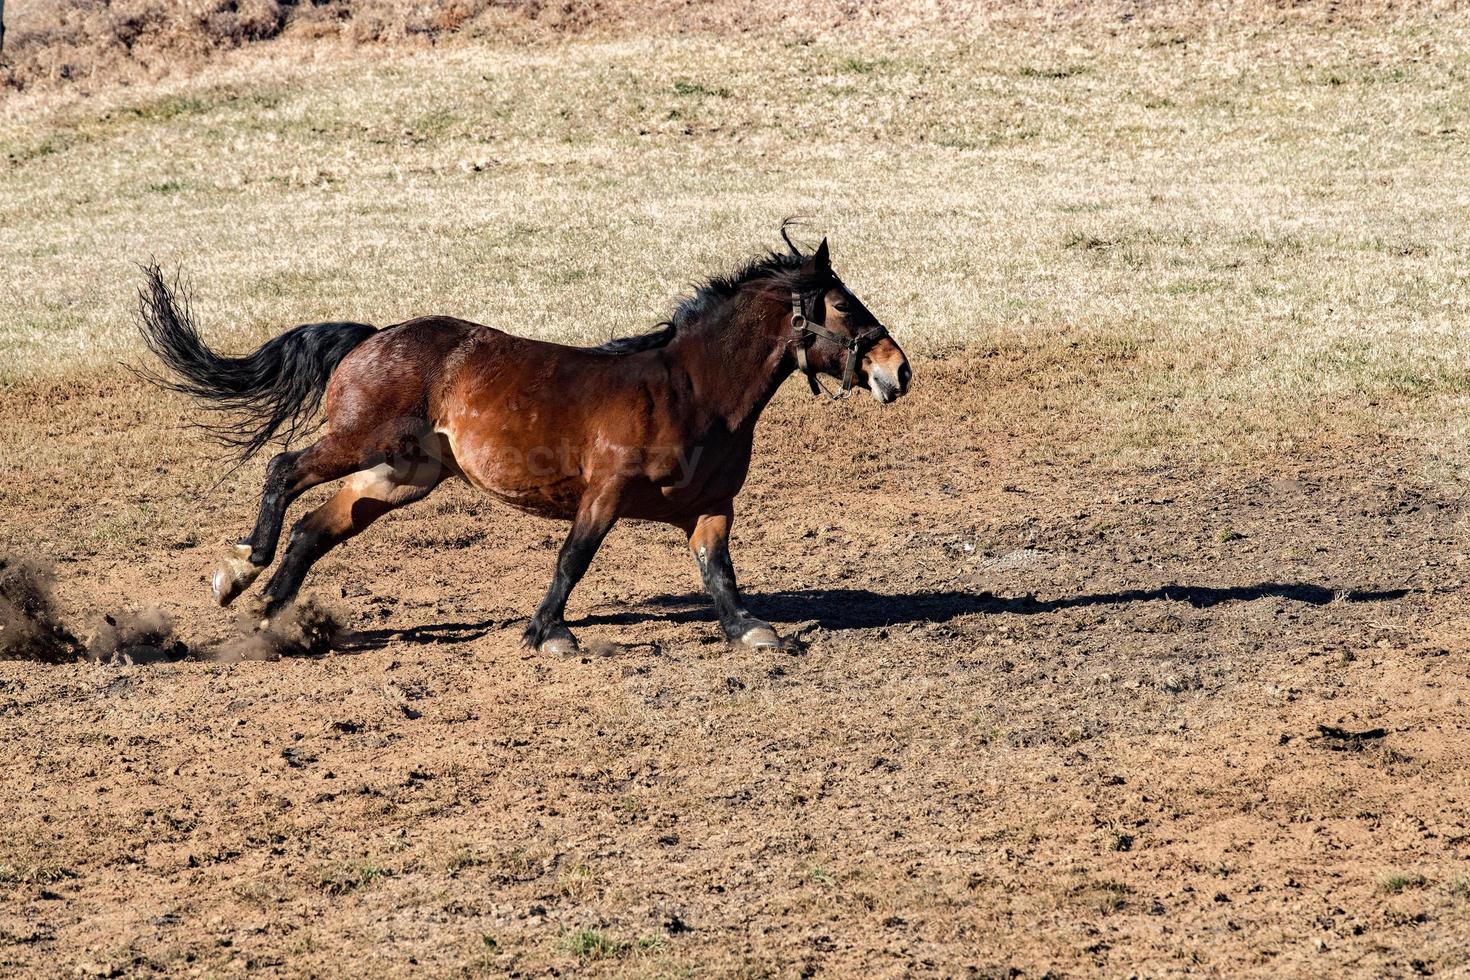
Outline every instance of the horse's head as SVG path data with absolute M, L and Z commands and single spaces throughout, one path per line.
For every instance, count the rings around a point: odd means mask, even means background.
M 904 353 L 873 314 L 832 270 L 826 239 L 801 267 L 797 286 L 791 290 L 793 343 L 798 363 L 815 392 L 819 390 L 815 377 L 819 372 L 841 380 L 843 394 L 858 386 L 867 388 L 880 403 L 889 403 L 907 392 L 912 373 Z

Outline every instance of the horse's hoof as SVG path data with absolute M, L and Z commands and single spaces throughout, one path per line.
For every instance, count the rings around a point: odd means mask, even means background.
M 739 637 L 737 643 L 752 649 L 772 649 L 781 647 L 781 639 L 774 629 L 766 625 L 760 625 L 751 628 Z
M 263 566 L 252 565 L 247 558 L 227 558 L 215 571 L 211 579 L 211 588 L 214 599 L 222 607 L 227 606 L 246 589 L 251 585 L 263 570 Z
M 543 641 L 538 648 L 540 653 L 556 656 L 572 656 L 581 652 L 580 646 L 574 637 L 569 633 L 552 636 Z

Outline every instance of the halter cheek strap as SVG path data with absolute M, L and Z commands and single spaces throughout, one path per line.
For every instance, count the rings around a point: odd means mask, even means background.
M 887 329 L 880 324 L 858 336 L 842 336 L 813 323 L 804 313 L 802 295 L 794 289 L 791 294 L 792 307 L 791 320 L 792 341 L 798 366 L 806 378 L 814 396 L 826 393 L 808 360 L 807 347 L 817 339 L 823 340 L 846 352 L 840 392 L 827 396 L 835 401 L 850 396 L 861 358 L 881 340 L 889 336 Z

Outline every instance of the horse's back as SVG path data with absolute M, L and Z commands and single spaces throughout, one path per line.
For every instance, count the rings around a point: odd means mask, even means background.
M 528 408 L 536 415 L 538 402 L 565 409 L 588 399 L 594 401 L 644 379 L 651 364 L 649 355 L 570 346 L 518 336 L 480 323 L 447 316 L 424 316 L 385 327 L 353 350 L 339 365 L 327 395 L 328 410 L 355 391 L 370 392 L 398 404 L 411 397 L 434 417 L 441 417 L 463 401 L 505 401 L 512 410 Z
M 446 369 L 477 331 L 491 329 L 452 317 L 434 316 L 417 318 L 386 327 L 359 345 L 338 365 L 326 392 L 325 406 L 334 427 L 382 424 L 380 420 L 410 418 L 428 420 L 446 378 Z

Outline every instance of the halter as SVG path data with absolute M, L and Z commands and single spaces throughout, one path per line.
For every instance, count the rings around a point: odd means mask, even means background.
M 803 312 L 803 296 L 794 289 L 791 294 L 792 307 L 791 320 L 792 342 L 799 368 L 805 376 L 815 397 L 825 393 L 831 400 L 839 400 L 850 396 L 860 359 L 880 341 L 890 335 L 881 323 L 860 335 L 849 337 L 841 336 L 813 323 Z M 826 391 L 817 378 L 817 373 L 808 363 L 807 346 L 818 337 L 847 352 L 840 391 L 835 394 Z

